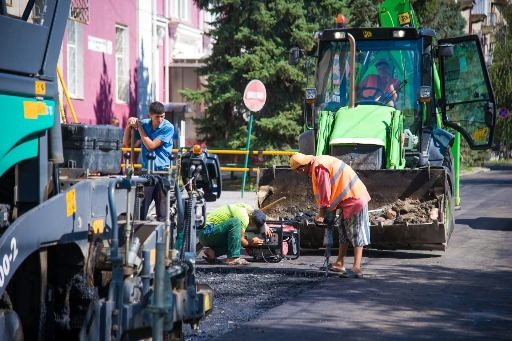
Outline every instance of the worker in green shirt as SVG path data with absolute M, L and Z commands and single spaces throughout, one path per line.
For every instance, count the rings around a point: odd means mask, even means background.
M 242 247 L 255 246 L 259 246 L 263 244 L 263 240 L 256 236 L 247 240 L 245 232 L 249 225 L 255 226 L 262 233 L 271 237 L 272 233 L 266 222 L 266 215 L 260 210 L 254 210 L 250 205 L 240 203 L 234 204 L 224 205 L 216 209 L 207 215 L 206 219 L 205 226 L 199 233 L 199 241 L 202 246 L 206 247 L 204 251 L 206 260 L 211 263 L 215 262 L 218 256 L 226 255 L 225 265 L 247 265 L 248 261 L 240 257 Z

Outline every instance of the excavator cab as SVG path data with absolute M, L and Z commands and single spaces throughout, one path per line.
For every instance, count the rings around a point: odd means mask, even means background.
M 355 155 L 352 151 L 355 146 L 372 154 L 370 164 L 366 161 L 364 167 L 374 169 L 404 168 L 406 155 L 401 151 L 402 135 L 406 130 L 408 138 L 407 150 L 419 153 L 420 130 L 427 116 L 418 98 L 424 80 L 423 73 L 418 71 L 425 67 L 422 53 L 425 41 L 431 39 L 429 35 L 422 36 L 414 29 L 402 29 L 398 35 L 393 29 L 369 30 L 354 30 L 346 29 L 346 34 L 351 34 L 355 40 L 355 47 L 352 53 L 349 39 L 335 39 L 337 30 L 325 30 L 318 44 L 318 60 L 315 78 L 317 93 L 316 102 L 310 112 L 318 117 L 317 136 L 315 153 L 341 156 L 346 154 Z M 349 105 L 349 99 L 353 90 L 354 103 Z M 352 165 L 362 163 L 349 156 L 352 160 Z M 354 77 L 354 85 L 351 89 L 350 77 Z M 351 53 L 355 55 L 354 60 L 350 59 Z M 314 122 L 314 117 L 308 120 Z

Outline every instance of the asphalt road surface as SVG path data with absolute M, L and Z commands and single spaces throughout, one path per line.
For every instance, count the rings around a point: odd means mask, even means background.
M 198 281 L 210 284 L 215 291 L 213 312 L 201 322 L 199 331 L 187 330 L 185 340 L 343 340 L 408 340 L 412 339 L 459 340 L 512 340 L 512 169 L 505 168 L 465 175 L 461 179 L 461 209 L 456 212 L 456 225 L 446 252 L 425 252 L 364 250 L 363 268 L 367 276 L 363 279 L 349 279 L 331 275 L 325 277 L 319 269 L 325 259 L 321 253 L 304 254 L 295 261 L 284 260 L 278 263 L 253 263 L 245 267 L 209 266 L 198 261 Z M 224 197 L 229 202 L 252 200 L 246 191 L 243 198 L 233 193 Z M 350 254 L 347 260 L 350 268 L 352 258 Z

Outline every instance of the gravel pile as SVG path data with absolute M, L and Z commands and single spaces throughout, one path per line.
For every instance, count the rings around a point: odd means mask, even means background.
M 199 330 L 192 330 L 189 325 L 184 326 L 184 340 L 221 340 L 223 334 L 240 326 L 245 322 L 255 319 L 264 312 L 289 300 L 302 292 L 312 289 L 324 277 L 309 277 L 278 273 L 248 273 L 240 272 L 234 273 L 230 271 L 222 273 L 208 271 L 196 270 L 197 282 L 210 285 L 214 291 L 214 307 L 211 313 L 199 323 Z

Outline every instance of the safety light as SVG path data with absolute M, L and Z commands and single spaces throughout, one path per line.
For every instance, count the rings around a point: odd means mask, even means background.
M 196 144 L 197 145 L 193 145 L 192 150 L 193 154 L 198 155 L 200 155 L 202 153 L 202 149 L 201 146 Z
M 346 20 L 344 16 L 345 15 L 339 14 L 338 14 L 336 18 L 336 27 L 344 27 L 346 22 Z
M 396 30 L 394 31 L 393 32 L 393 38 L 403 38 L 405 35 L 405 31 L 403 30 Z
M 345 39 L 345 32 L 335 32 L 334 34 L 334 38 L 337 39 Z

